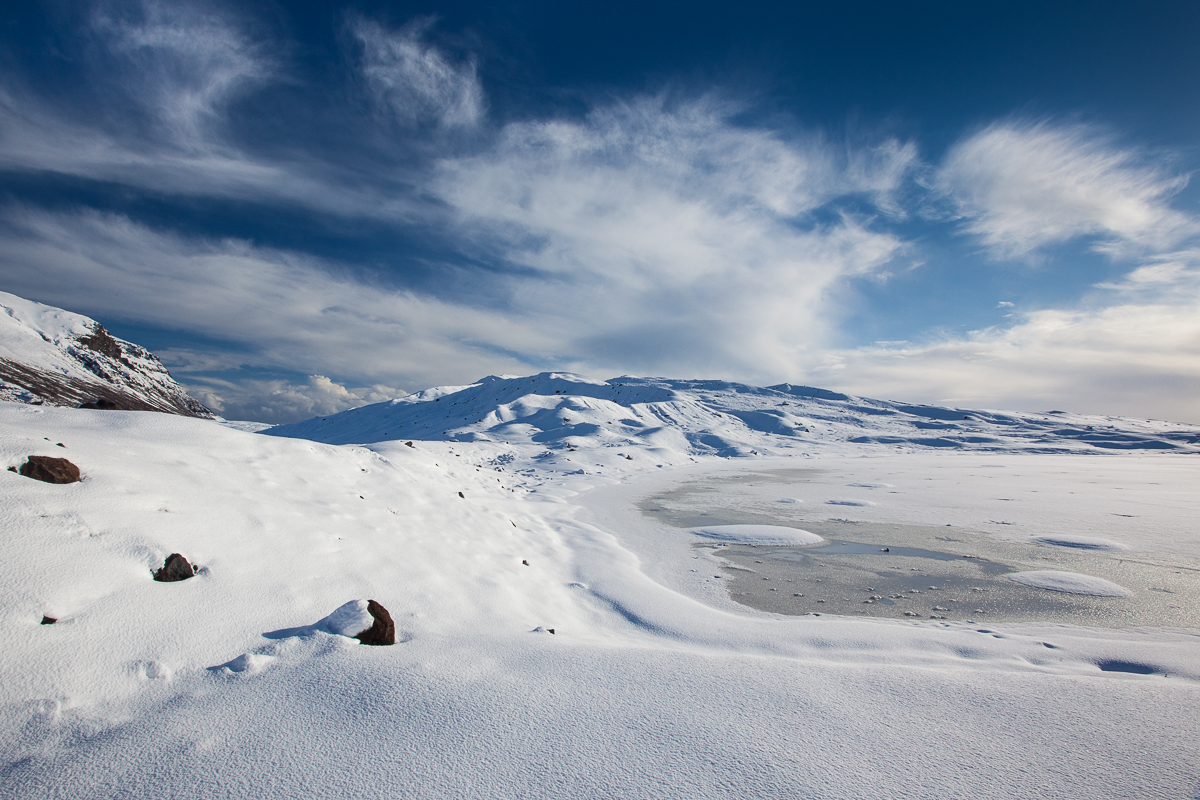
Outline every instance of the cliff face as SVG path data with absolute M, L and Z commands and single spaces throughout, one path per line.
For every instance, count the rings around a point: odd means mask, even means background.
M 213 413 L 187 393 L 170 375 L 157 357 L 141 346 L 113 337 L 100 323 L 88 317 L 0 292 L 0 400 L 71 407 L 82 406 L 107 409 L 156 411 L 212 419 Z

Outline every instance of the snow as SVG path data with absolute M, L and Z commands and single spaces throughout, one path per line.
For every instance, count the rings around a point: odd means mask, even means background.
M 1025 572 L 1013 573 L 1006 576 L 1012 581 L 1026 585 L 1057 592 L 1106 597 L 1124 597 L 1132 594 L 1129 590 L 1114 583 L 1097 577 L 1070 572 L 1049 570 L 1038 570 Z
M 1035 541 L 1040 544 L 1059 547 L 1112 552 L 1126 551 L 1130 549 L 1127 545 L 1113 540 L 1099 537 L 1066 535 L 1040 536 Z
M 693 531 L 696 535 L 704 539 L 733 543 L 762 545 L 795 546 L 818 544 L 824 541 L 823 537 L 805 530 L 773 525 L 724 525 L 698 528 Z
M 83 482 L 49 486 L 0 469 L 0 759 L 6 797 L 687 797 L 1193 797 L 1200 782 L 1200 738 L 1193 719 L 1200 677 L 1200 634 L 1197 630 L 779 616 L 740 606 L 725 590 L 720 549 L 695 546 L 734 527 L 739 542 L 803 535 L 803 519 L 945 527 L 948 538 L 988 537 L 1023 543 L 1068 535 L 1124 543 L 1146 560 L 1200 564 L 1196 459 L 1188 425 L 1108 419 L 1104 441 L 1154 441 L 1165 446 L 1123 450 L 1080 437 L 1102 418 L 995 414 L 985 443 L 973 431 L 938 431 L 955 446 L 920 445 L 915 421 L 959 425 L 951 411 L 857 399 L 798 387 L 760 389 L 719 382 L 622 378 L 604 382 L 546 375 L 489 379 L 269 431 L 159 413 L 87 411 L 0 403 L 0 468 L 18 465 L 29 453 L 67 457 L 82 468 Z M 683 485 L 742 487 L 726 518 L 668 524 L 645 503 Z M 398 645 L 368 648 L 348 636 L 368 626 L 363 598 L 378 600 L 396 621 Z M 156 584 L 150 574 L 173 551 L 201 567 L 192 580 Z M 1045 558 L 1118 558 L 1107 551 L 1047 546 Z M 874 503 L 832 507 L 830 499 Z

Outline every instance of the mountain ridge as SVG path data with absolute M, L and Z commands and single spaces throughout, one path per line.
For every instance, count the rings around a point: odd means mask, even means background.
M 1116 450 L 1153 450 L 1200 454 L 1200 426 L 1061 412 L 1032 413 L 977 410 L 877 400 L 784 383 L 764 388 L 720 380 L 680 380 L 623 376 L 604 382 L 565 372 L 546 372 L 524 377 L 489 376 L 467 386 L 436 387 L 401 398 L 268 429 L 264 433 L 336 444 L 356 444 L 403 439 L 537 443 L 549 449 L 640 446 L 670 450 L 687 455 L 739 456 L 822 448 L 835 443 L 851 443 L 871 449 L 908 449 L 1019 450 L 1037 452 Z
M 0 291 L 0 400 L 53 406 L 155 411 L 204 418 L 216 418 L 212 411 L 190 396 L 173 378 L 155 355 L 141 346 L 113 336 L 104 326 L 92 318 Z

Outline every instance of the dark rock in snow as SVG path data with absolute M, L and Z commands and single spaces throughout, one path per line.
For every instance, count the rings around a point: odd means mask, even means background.
M 395 644 L 396 639 L 394 622 L 389 612 L 375 600 L 368 600 L 368 610 L 374 620 L 372 627 L 361 632 L 353 637 L 365 645 L 382 646 Z
M 174 582 L 188 579 L 194 576 L 195 568 L 189 563 L 185 557 L 178 553 L 172 553 L 165 561 L 164 566 L 154 573 L 153 580 L 161 582 Z
M 118 402 L 105 398 L 98 398 L 92 401 L 80 404 L 78 407 L 82 409 L 101 410 L 142 410 L 142 406 L 136 406 L 132 403 L 124 402 Z
M 54 484 L 66 484 L 80 481 L 81 477 L 79 468 L 67 459 L 44 456 L 31 455 L 25 463 L 19 468 L 19 474 L 41 481 Z
M 465 495 L 461 491 L 457 493 L 459 497 L 465 499 Z
M 42 625 L 50 625 L 54 624 L 58 621 L 57 618 L 54 618 L 44 615 L 40 623 Z

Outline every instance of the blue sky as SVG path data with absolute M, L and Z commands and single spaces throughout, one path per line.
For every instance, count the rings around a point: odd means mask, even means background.
M 754 4 L 370 3 L 100 3 L 23 6 L 0 15 L 0 289 L 98 317 L 117 334 L 151 347 L 198 397 L 229 417 L 284 422 L 489 374 L 568 369 L 600 377 L 630 374 L 804 383 L 883 398 L 997 408 L 1070 410 L 1200 421 L 1200 199 L 1190 177 L 1199 162 L 1200 7 L 1187 3 L 822 3 Z

